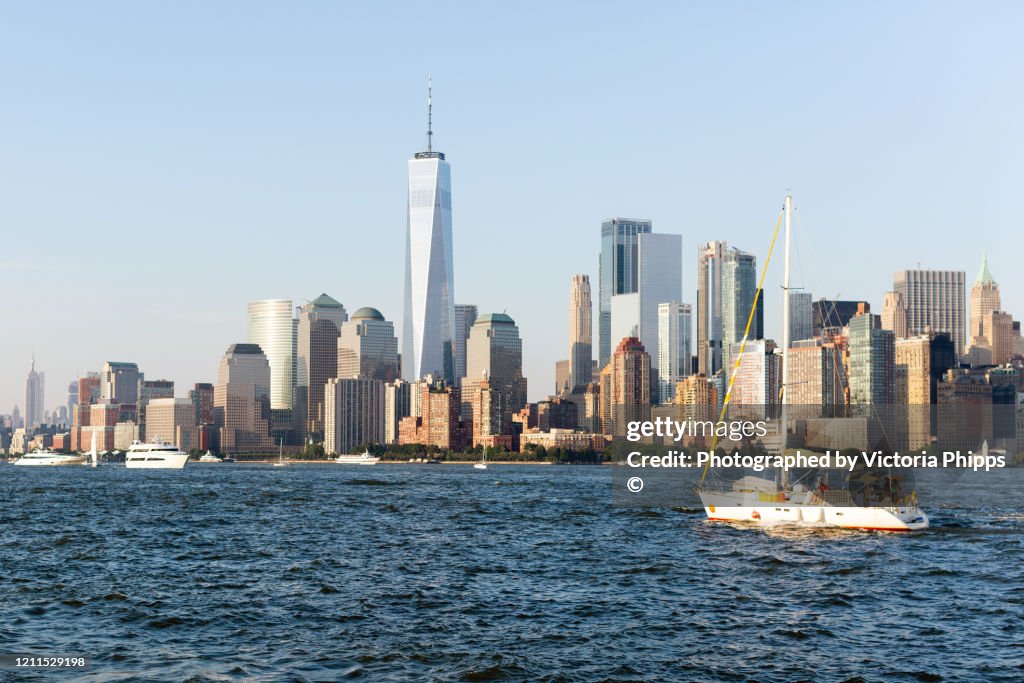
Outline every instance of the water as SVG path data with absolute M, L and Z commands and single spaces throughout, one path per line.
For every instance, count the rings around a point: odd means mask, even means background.
M 496 466 L 482 473 L 467 466 L 379 466 L 373 467 L 207 465 L 176 472 L 130 471 L 118 467 L 34 469 L 0 467 L 0 652 L 45 651 L 92 655 L 92 668 L 86 673 L 20 675 L 16 680 L 300 680 L 581 681 L 710 680 L 1017 681 L 1024 678 L 1023 531 L 1019 487 L 990 487 L 985 506 L 953 500 L 932 513 L 933 530 L 902 535 L 852 532 L 768 531 L 707 524 L 697 511 L 620 509 L 610 506 L 610 467 Z

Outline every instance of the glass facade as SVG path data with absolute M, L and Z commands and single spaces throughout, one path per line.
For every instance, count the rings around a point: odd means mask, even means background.
M 698 251 L 697 278 L 698 283 L 697 302 L 697 341 L 698 371 L 711 378 L 721 367 L 722 359 L 722 290 L 721 286 L 722 264 L 727 248 L 727 243 L 723 241 L 713 241 L 702 245 Z
M 611 297 L 617 295 L 637 292 L 638 280 L 638 235 L 652 233 L 652 221 L 623 218 L 614 218 L 603 222 L 601 228 L 601 250 L 599 264 L 599 367 L 605 367 L 610 357 L 613 345 L 618 341 L 612 339 L 611 322 Z
M 404 362 L 404 379 L 411 381 L 432 373 L 452 381 L 455 375 L 452 345 L 454 333 L 454 295 L 450 167 L 440 152 L 419 153 L 408 164 L 408 209 L 405 284 L 405 303 L 402 350 Z
M 271 376 L 270 389 L 270 402 L 272 410 L 291 410 L 293 405 L 295 330 L 292 312 L 292 301 L 287 299 L 274 299 L 251 302 L 248 306 L 248 343 L 259 345 L 269 363 Z
M 901 295 L 907 312 L 907 336 L 913 336 L 930 333 L 948 333 L 953 339 L 957 353 L 962 356 L 965 351 L 966 322 L 965 311 L 965 273 L 961 271 L 915 270 L 903 270 L 894 275 L 894 291 Z
M 338 339 L 338 377 L 370 379 L 390 382 L 400 377 L 400 361 L 398 353 L 398 344 L 392 323 L 385 320 L 382 314 L 375 309 L 366 307 L 356 311 L 351 320 L 342 325 L 341 333 Z
M 271 367 L 260 346 L 252 343 L 231 345 L 222 358 L 214 391 L 214 422 L 220 429 L 220 447 L 223 452 L 269 448 L 272 444 L 270 433 L 270 396 L 272 381 Z
M 527 383 L 522 373 L 522 344 L 517 326 L 509 316 L 497 313 L 484 315 L 478 318 L 472 329 L 467 347 L 467 374 L 463 381 L 463 419 L 469 422 L 472 409 L 468 404 L 474 390 L 482 381 L 487 381 L 490 389 L 500 392 L 507 419 L 506 427 L 511 428 L 511 416 L 527 403 Z M 501 433 L 509 433 L 507 428 Z
M 674 401 L 676 393 L 676 387 L 682 379 L 689 375 L 691 360 L 692 318 L 691 305 L 679 302 L 659 303 L 658 310 L 658 359 L 659 372 L 658 381 L 659 403 L 670 403 Z
M 751 310 L 753 306 L 757 287 L 756 259 L 753 255 L 734 248 L 725 253 L 722 264 L 721 290 L 722 294 L 721 305 L 723 361 L 729 375 L 733 372 L 734 355 L 732 351 L 733 345 L 742 341 Z M 759 338 L 755 310 L 755 320 L 751 321 L 750 339 Z
M 470 332 L 478 314 L 478 310 L 476 305 L 461 304 L 454 307 L 454 326 L 453 351 L 454 379 L 457 384 L 466 373 L 466 346 Z

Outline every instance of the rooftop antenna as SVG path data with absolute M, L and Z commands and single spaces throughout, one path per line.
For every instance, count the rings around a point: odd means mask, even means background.
M 428 98 L 427 102 L 428 108 L 428 122 L 427 139 L 428 143 L 427 150 L 428 154 L 432 152 L 432 78 L 428 73 Z

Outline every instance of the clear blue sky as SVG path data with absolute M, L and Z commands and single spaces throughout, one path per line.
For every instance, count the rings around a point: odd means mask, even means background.
M 600 220 L 615 215 L 652 218 L 657 231 L 683 234 L 685 300 L 695 302 L 694 256 L 698 242 L 720 238 L 763 257 L 786 188 L 793 189 L 800 217 L 794 280 L 818 296 L 867 297 L 877 308 L 895 270 L 915 266 L 964 269 L 972 280 L 986 248 L 1007 310 L 1024 316 L 1019 264 L 1024 197 L 1021 5 L 1017 3 L 824 3 L 820 2 L 496 3 L 185 2 L 167 3 L 3 2 L 0 8 L 0 275 L 4 294 L 0 413 L 24 403 L 24 381 L 33 348 L 47 379 L 47 409 L 62 401 L 66 382 L 109 359 L 137 361 L 148 378 L 173 378 L 182 396 L 194 381 L 213 381 L 224 348 L 245 338 L 245 305 L 263 297 L 310 299 L 326 291 L 352 310 L 370 304 L 400 323 L 403 285 L 406 160 L 424 144 L 425 75 L 434 74 L 435 142 L 452 163 L 456 299 L 485 311 L 506 309 L 520 325 L 532 400 L 552 390 L 554 361 L 566 356 L 568 289 L 572 273 L 589 273 L 596 287 Z M 779 328 L 778 271 L 769 274 L 766 315 L 769 335 Z

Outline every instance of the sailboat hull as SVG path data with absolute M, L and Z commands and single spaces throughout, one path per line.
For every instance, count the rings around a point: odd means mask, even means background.
M 838 528 L 898 532 L 925 529 L 929 526 L 929 517 L 916 505 L 884 507 L 864 506 L 837 506 L 808 503 L 787 499 L 774 504 L 761 501 L 756 492 L 700 491 L 699 494 L 709 520 L 720 522 L 745 522 L 760 525 L 791 524 Z

